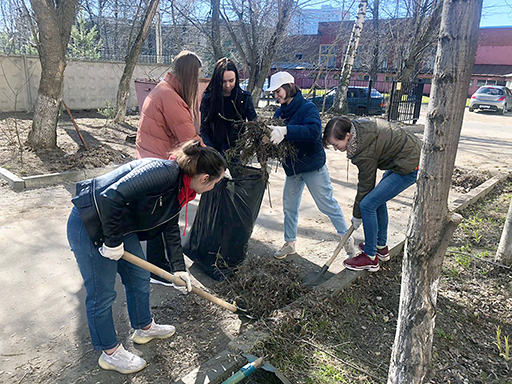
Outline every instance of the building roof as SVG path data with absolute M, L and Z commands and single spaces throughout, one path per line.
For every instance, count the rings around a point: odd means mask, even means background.
M 472 75 L 490 75 L 501 76 L 506 75 L 512 73 L 512 65 L 494 65 L 478 64 L 474 64 Z

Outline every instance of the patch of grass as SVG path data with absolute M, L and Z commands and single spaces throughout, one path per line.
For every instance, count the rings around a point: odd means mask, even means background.
M 444 330 L 437 328 L 436 329 L 438 336 L 449 341 L 452 341 L 453 339 L 453 335 L 450 334 L 445 332 Z

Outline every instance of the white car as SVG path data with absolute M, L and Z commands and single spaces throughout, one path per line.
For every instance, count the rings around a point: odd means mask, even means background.
M 477 109 L 495 111 L 501 114 L 504 114 L 508 111 L 512 111 L 512 93 L 506 86 L 481 86 L 471 97 L 469 107 L 469 111 L 472 112 Z

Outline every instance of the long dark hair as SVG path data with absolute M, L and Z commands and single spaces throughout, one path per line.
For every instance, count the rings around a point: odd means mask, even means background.
M 210 96 L 210 109 L 206 117 L 206 121 L 209 123 L 214 123 L 219 119 L 219 115 L 223 113 L 223 101 L 222 88 L 223 76 L 226 71 L 233 71 L 235 74 L 235 85 L 232 91 L 232 95 L 234 96 L 235 105 L 238 110 L 239 106 L 239 100 L 241 92 L 242 91 L 239 85 L 239 75 L 236 66 L 232 60 L 224 57 L 218 60 L 216 63 L 212 77 L 207 87 L 205 92 L 209 92 Z
M 187 175 L 191 177 L 200 174 L 206 174 L 213 178 L 218 178 L 226 170 L 227 166 L 226 160 L 224 158 L 218 151 L 211 147 L 203 147 L 199 141 L 195 140 L 190 140 L 182 145 L 181 148 L 173 152 L 173 155 L 176 156 L 176 161 L 181 170 Z

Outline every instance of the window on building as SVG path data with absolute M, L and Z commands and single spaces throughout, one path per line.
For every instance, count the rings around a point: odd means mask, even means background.
M 474 85 L 474 79 L 471 79 L 469 83 L 469 85 L 470 87 Z
M 324 62 L 327 68 L 335 68 L 336 66 L 336 56 L 334 55 L 320 55 L 320 64 L 324 66 Z
M 302 54 L 301 52 L 297 52 L 296 54 L 295 52 L 295 59 L 298 60 L 302 60 Z
M 356 78 L 357 81 L 369 81 L 369 75 L 365 75 L 359 74 L 361 75 L 357 75 Z
M 486 80 L 477 80 L 477 86 L 481 86 L 486 85 Z
M 506 86 L 506 81 L 496 81 L 496 85 L 502 86 Z
M 332 55 L 337 55 L 338 50 L 338 46 L 335 45 L 333 46 L 329 44 L 324 44 L 320 45 L 320 54 L 323 55 L 327 55 L 330 50 Z M 331 48 L 332 46 L 332 50 Z

